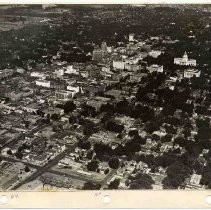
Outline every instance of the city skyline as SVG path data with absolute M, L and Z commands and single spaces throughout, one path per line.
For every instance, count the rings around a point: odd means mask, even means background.
M 211 188 L 211 35 L 210 21 L 211 17 L 210 5 L 176 5 L 170 4 L 162 5 L 72 5 L 44 4 L 26 5 L 0 5 L 0 159 L 0 190 L 29 190 L 33 191 L 52 190 L 127 190 L 138 189 L 165 190 L 169 189 L 188 190 L 203 190 Z

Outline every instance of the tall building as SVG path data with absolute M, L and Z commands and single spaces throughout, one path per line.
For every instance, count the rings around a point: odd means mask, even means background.
M 134 36 L 136 35 L 132 33 L 130 34 L 129 35 L 129 42 L 133 42 L 134 40 Z
M 187 53 L 188 52 L 185 52 L 182 58 L 174 58 L 174 64 L 184 66 L 196 66 L 196 60 L 194 59 L 189 59 Z
M 102 62 L 103 56 L 103 51 L 100 49 L 94 49 L 93 52 L 92 60 L 100 62 L 101 60 Z
M 102 49 L 103 53 L 107 53 L 107 46 L 106 42 L 102 42 L 101 47 L 101 51 Z

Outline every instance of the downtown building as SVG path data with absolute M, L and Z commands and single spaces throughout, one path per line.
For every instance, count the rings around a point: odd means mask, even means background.
M 174 58 L 174 64 L 184 66 L 196 66 L 196 60 L 194 59 L 189 59 L 187 53 L 185 52 L 182 58 Z
M 197 69 L 187 69 L 185 70 L 184 71 L 184 78 L 185 78 L 200 77 L 201 73 L 201 71 Z
M 5 79 L 10 77 L 14 74 L 14 70 L 12 69 L 3 69 L 5 70 L 0 70 L 0 79 Z
M 101 62 L 103 58 L 103 53 L 102 49 L 99 49 L 97 48 L 93 50 L 92 60 L 99 62 Z

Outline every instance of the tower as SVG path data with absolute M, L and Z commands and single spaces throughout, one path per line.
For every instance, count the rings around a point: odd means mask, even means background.
M 188 56 L 186 50 L 183 56 L 183 60 L 187 62 L 188 60 Z
M 102 42 L 101 46 L 101 50 L 105 53 L 107 52 L 107 46 L 106 42 Z
M 129 42 L 133 42 L 134 40 L 134 35 L 136 35 L 132 33 L 130 34 L 129 35 Z

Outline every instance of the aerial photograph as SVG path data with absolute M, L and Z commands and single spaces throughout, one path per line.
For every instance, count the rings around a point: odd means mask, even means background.
M 30 4 L 14 4 L 6 5 L 0 4 L 0 190 L 37 191 L 117 190 L 202 190 L 211 189 L 211 5 L 201 4 L 146 4 L 106 5 Z

